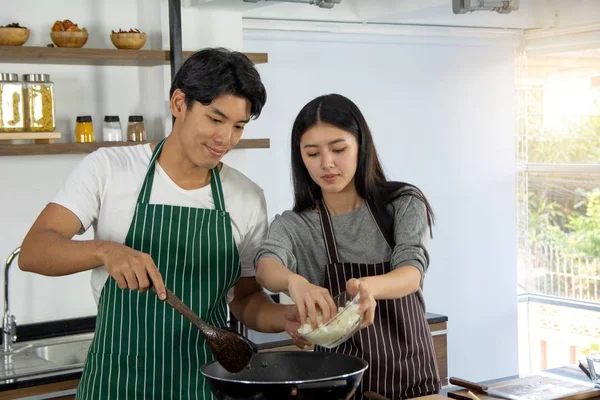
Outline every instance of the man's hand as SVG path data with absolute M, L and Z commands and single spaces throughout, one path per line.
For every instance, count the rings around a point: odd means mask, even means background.
M 103 247 L 103 259 L 106 270 L 115 280 L 121 289 L 139 290 L 140 292 L 144 292 L 152 286 L 154 286 L 161 300 L 166 300 L 166 292 L 164 283 L 162 277 L 151 256 L 147 254 L 114 242 L 106 242 Z

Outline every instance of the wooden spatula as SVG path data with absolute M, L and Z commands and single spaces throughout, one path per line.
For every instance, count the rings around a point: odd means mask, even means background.
M 215 327 L 205 322 L 167 288 L 165 302 L 168 304 L 196 327 L 205 338 L 216 360 L 228 371 L 232 373 L 240 372 L 248 365 L 253 355 L 258 350 L 257 346 L 246 338 L 235 332 Z M 151 289 L 158 296 L 156 290 L 153 285 Z

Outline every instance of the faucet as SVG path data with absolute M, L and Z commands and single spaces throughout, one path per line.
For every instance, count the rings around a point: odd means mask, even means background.
M 4 314 L 2 328 L 2 352 L 7 353 L 12 352 L 12 343 L 17 340 L 16 329 L 16 316 L 10 315 L 9 308 L 9 269 L 16 256 L 20 253 L 21 247 L 18 247 L 10 254 L 5 263 L 4 280 Z

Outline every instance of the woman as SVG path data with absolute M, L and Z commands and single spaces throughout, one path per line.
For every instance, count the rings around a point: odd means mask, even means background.
M 358 400 L 365 391 L 373 391 L 392 399 L 411 398 L 438 392 L 440 384 L 431 336 L 426 319 L 424 302 L 421 290 L 429 259 L 426 247 L 433 221 L 433 214 L 426 198 L 418 188 L 406 183 L 388 181 L 384 174 L 365 118 L 354 103 L 341 95 L 333 94 L 315 98 L 301 110 L 293 125 L 291 151 L 294 188 L 294 209 L 277 216 L 270 227 L 267 237 L 256 256 L 257 282 L 273 292 L 287 291 L 298 307 L 302 324 L 309 317 L 314 328 L 318 311 L 326 321 L 337 311 L 332 297 L 346 290 L 352 295 L 360 294 L 359 314 L 364 314 L 363 328 L 349 340 L 332 350 L 317 347 L 315 351 L 332 351 L 358 356 L 368 361 L 370 366 L 355 396 Z

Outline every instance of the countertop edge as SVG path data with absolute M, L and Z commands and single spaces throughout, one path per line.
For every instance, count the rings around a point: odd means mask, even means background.
M 0 392 L 38 386 L 60 382 L 63 382 L 71 380 L 77 380 L 81 378 L 83 371 L 82 367 L 79 371 L 75 372 L 71 370 L 67 372 L 63 372 L 49 373 L 47 372 L 39 374 L 42 376 L 34 376 L 26 378 L 22 378 L 14 382 L 4 383 L 0 383 Z

